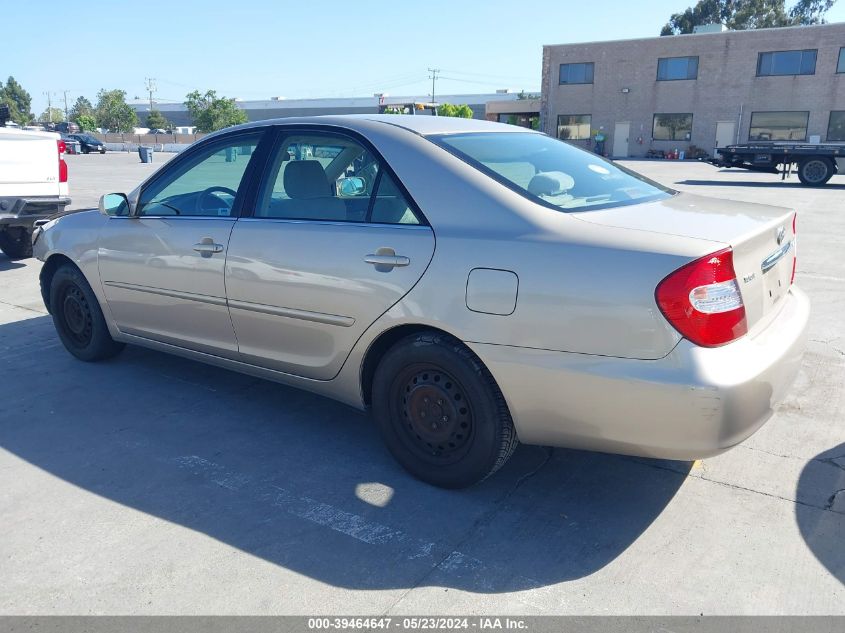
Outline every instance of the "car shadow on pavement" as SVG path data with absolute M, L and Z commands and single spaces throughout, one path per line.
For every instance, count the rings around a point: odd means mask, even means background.
M 9 258 L 4 253 L 0 252 L 0 272 L 24 267 L 24 264 L 18 262 Z
M 807 463 L 800 475 L 797 492 L 796 517 L 801 534 L 816 558 L 845 586 L 845 503 L 845 442 L 832 449 L 818 455 Z M 819 509 L 818 498 L 820 493 L 825 497 L 823 509 Z
M 810 187 L 798 182 L 791 181 L 787 182 L 779 180 L 765 181 L 737 181 L 715 180 L 687 179 L 674 182 L 681 185 L 706 186 L 731 187 L 769 188 L 773 187 L 780 188 L 787 188 L 806 189 Z M 832 183 L 828 183 L 821 188 L 828 190 L 835 189 L 840 189 L 845 190 L 845 184 Z
M 0 360 L 0 370 L 16 379 L 0 383 L 0 447 L 29 463 L 92 494 L 201 533 L 274 564 L 336 586 L 358 589 L 383 589 L 435 586 L 490 593 L 534 589 L 594 574 L 624 552 L 657 519 L 683 483 L 691 464 L 634 459 L 597 453 L 523 446 L 499 473 L 469 490 L 446 492 L 411 479 L 387 454 L 368 415 L 315 395 L 183 359 L 130 346 L 117 359 L 92 365 L 76 361 L 59 345 L 48 316 L 0 325 L 0 346 L 8 350 Z M 75 501 L 45 507 L 28 498 L 17 506 L 61 520 L 68 530 L 83 530 L 92 519 Z M 150 544 L 122 541 L 120 559 L 146 555 Z M 158 554 L 178 564 L 178 547 Z

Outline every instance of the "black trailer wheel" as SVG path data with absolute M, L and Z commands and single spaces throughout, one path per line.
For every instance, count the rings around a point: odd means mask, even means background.
M 815 156 L 811 156 L 800 162 L 798 166 L 798 175 L 799 179 L 804 185 L 811 186 L 821 186 L 828 182 L 834 174 L 835 170 L 833 162 L 826 158 Z

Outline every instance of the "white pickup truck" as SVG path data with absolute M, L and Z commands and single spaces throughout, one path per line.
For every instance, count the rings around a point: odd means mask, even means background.
M 0 111 L 0 249 L 11 259 L 30 257 L 32 252 L 31 238 L 34 221 L 62 212 L 66 205 L 70 203 L 67 165 L 64 159 L 65 145 L 58 133 L 30 131 L 4 127 L 4 113 Z

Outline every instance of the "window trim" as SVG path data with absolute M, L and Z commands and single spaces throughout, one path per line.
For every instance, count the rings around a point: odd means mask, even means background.
M 267 126 L 256 126 L 207 137 L 191 146 L 172 160 L 162 169 L 141 184 L 137 195 L 130 203 L 130 211 L 127 217 L 139 218 L 144 217 L 148 218 L 165 217 L 169 219 L 208 219 L 235 220 L 243 216 L 246 206 L 254 187 L 255 172 L 264 158 L 263 154 L 266 150 L 269 138 Z M 209 146 L 229 144 L 230 140 L 253 135 L 258 135 L 258 141 L 245 170 L 238 188 L 238 195 L 233 202 L 232 215 L 228 216 L 214 216 L 210 215 L 194 216 L 168 215 L 164 216 L 150 215 L 139 215 L 140 202 L 145 192 L 173 172 L 181 167 L 183 163 L 193 160 L 198 153 L 206 151 Z
M 692 81 L 697 80 L 700 66 L 700 56 L 696 55 L 680 55 L 682 56 L 663 57 L 659 57 L 658 60 L 656 72 L 656 81 Z M 660 77 L 660 62 L 663 61 L 673 60 L 674 59 L 696 59 L 696 69 L 695 76 L 674 79 L 670 78 L 662 79 Z
M 758 139 L 751 139 L 751 131 L 753 127 L 753 118 L 755 114 L 786 113 L 799 113 L 806 114 L 805 133 L 803 139 L 791 139 L 795 142 L 806 142 L 807 140 L 809 128 L 809 119 L 810 111 L 774 110 L 776 111 L 765 110 L 767 111 L 752 111 L 749 116 L 748 142 L 788 142 L 790 141 L 778 140 L 762 141 Z
M 592 113 L 582 113 L 580 114 L 558 114 L 555 132 L 555 138 L 564 142 L 569 141 L 580 141 L 589 140 L 593 137 L 590 133 L 586 138 L 579 138 L 561 139 L 559 136 L 560 121 L 560 117 L 574 117 L 585 116 L 590 118 L 589 126 L 592 131 Z
M 595 69 L 595 62 L 564 62 L 559 64 L 559 70 L 558 75 L 559 85 L 594 85 Z M 562 66 L 572 66 L 574 65 L 588 65 L 592 66 L 592 76 L 590 81 L 578 82 L 565 82 L 561 81 Z
M 688 112 L 661 112 L 659 113 L 653 113 L 653 120 L 651 134 L 652 142 L 671 142 L 675 143 L 680 142 L 692 142 L 692 134 L 694 123 L 694 113 Z M 690 121 L 689 133 L 690 137 L 689 139 L 657 139 L 654 135 L 656 120 L 658 116 L 665 116 L 668 115 L 689 115 Z
M 845 74 L 845 46 L 840 47 L 837 59 L 836 74 Z
M 845 118 L 845 110 L 831 110 L 829 113 L 828 123 L 825 138 L 825 142 L 841 142 L 845 141 L 845 136 L 841 139 L 830 139 L 831 122 L 834 114 L 842 114 Z M 845 47 L 842 48 L 845 50 Z
M 394 170 L 372 143 L 361 134 L 348 128 L 329 124 L 282 124 L 267 125 L 270 130 L 268 135 L 267 152 L 263 159 L 263 165 L 256 177 L 242 217 L 260 221 L 285 221 L 324 224 L 338 224 L 360 226 L 416 226 L 430 227 L 429 221 Z M 281 148 L 285 138 L 297 134 L 307 134 L 345 137 L 361 145 L 379 161 L 380 173 L 384 168 L 393 179 L 412 211 L 420 222 L 414 225 L 406 225 L 343 220 L 323 220 L 308 218 L 276 218 L 256 216 L 255 211 L 260 194 L 268 182 L 268 178 L 273 178 L 271 160 Z M 369 217 L 371 211 L 368 207 L 367 216 Z
M 758 52 L 758 57 L 756 73 L 756 77 L 784 77 L 807 76 L 812 76 L 816 74 L 816 68 L 818 61 L 818 49 L 788 49 L 786 50 L 762 51 Z M 800 66 L 803 61 L 803 54 L 810 51 L 815 52 L 816 56 L 812 73 L 780 73 L 760 74 L 763 55 L 781 53 L 802 53 L 802 59 L 799 63 L 799 72 L 800 70 Z

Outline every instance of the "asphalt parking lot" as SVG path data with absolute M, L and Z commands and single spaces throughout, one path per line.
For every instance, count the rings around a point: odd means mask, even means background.
M 38 261 L 11 262 L 0 254 L 0 587 L 0 614 L 845 614 L 845 176 L 837 176 L 825 188 L 809 189 L 771 175 L 719 169 L 699 162 L 628 162 L 624 164 L 668 186 L 705 195 L 788 206 L 799 211 L 798 284 L 809 294 L 813 305 L 809 346 L 797 384 L 776 415 L 746 443 L 721 456 L 692 464 L 524 446 L 498 475 L 471 489 L 451 493 L 416 482 L 391 460 L 367 415 L 311 394 L 131 346 L 113 362 L 80 364 L 62 349 L 38 293 Z M 139 164 L 137 154 L 68 156 L 74 207 L 94 205 L 100 193 L 130 189 L 168 157 L 156 153 L 154 165 Z

